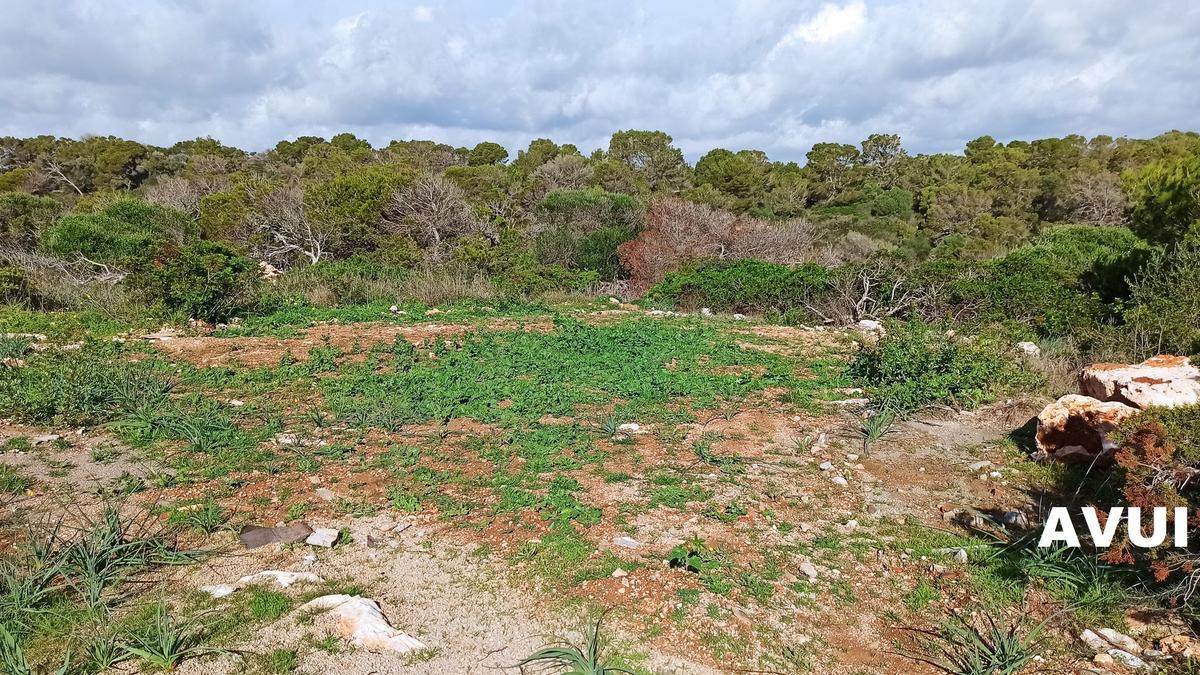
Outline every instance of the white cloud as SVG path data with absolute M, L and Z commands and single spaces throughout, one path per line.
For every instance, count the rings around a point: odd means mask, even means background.
M 861 31 L 867 22 L 866 4 L 860 0 L 843 6 L 826 4 L 809 20 L 797 25 L 777 43 L 775 50 L 779 50 L 798 42 L 813 44 L 826 44 L 853 36 Z
M 309 5 L 304 12 L 281 0 L 112 5 L 101 11 L 87 0 L 3 0 L 6 13 L 25 19 L 0 26 L 0 135 L 111 133 L 161 144 L 208 134 L 251 149 L 269 147 L 282 137 L 350 130 L 376 143 L 415 135 L 468 146 L 486 138 L 506 144 L 512 152 L 540 135 L 592 149 L 616 129 L 651 128 L 670 132 L 692 160 L 711 147 L 756 147 L 779 159 L 800 159 L 813 141 L 857 142 L 873 132 L 899 132 L 912 152 L 959 150 L 965 141 L 986 133 L 1005 140 L 1080 133 L 1147 136 L 1172 128 L 1195 127 L 1194 111 L 1200 107 L 1200 57 L 1200 6 L 1182 0 L 1133 6 L 1122 0 L 1029 0 L 1020 4 L 977 0 L 894 0 L 890 2 L 782 3 L 754 0 L 698 6 L 686 0 L 647 3 L 634 13 L 616 13 L 601 1 L 560 3 L 530 0 L 507 4 L 467 0 L 398 12 L 375 0 Z

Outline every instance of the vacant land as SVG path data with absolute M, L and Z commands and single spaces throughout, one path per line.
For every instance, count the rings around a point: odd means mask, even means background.
M 76 581 L 38 586 L 47 597 L 9 608 L 32 636 L 24 650 L 30 662 L 56 666 L 71 649 L 146 669 L 156 662 L 120 648 L 155 633 L 165 619 L 194 633 L 180 672 L 485 672 L 512 667 L 558 635 L 576 640 L 600 615 L 610 663 L 641 673 L 766 672 L 923 672 L 912 627 L 936 627 L 948 611 L 986 608 L 999 618 L 1042 613 L 1064 599 L 1016 564 L 1001 513 L 1024 510 L 1053 478 L 1025 459 L 1019 427 L 1039 408 L 1036 396 L 1011 399 L 971 413 L 926 414 L 897 423 L 864 443 L 861 396 L 846 367 L 860 343 L 878 339 L 858 330 L 776 326 L 718 316 L 685 316 L 606 301 L 555 305 L 359 307 L 268 316 L 223 328 L 120 332 L 60 319 L 45 339 L 13 337 L 0 395 L 13 418 L 3 426 L 4 540 L 14 556 L 40 541 L 66 548 L 109 527 L 121 542 L 150 542 L 108 571 L 66 554 L 82 571 Z M 373 598 L 395 628 L 421 640 L 428 648 L 402 656 L 356 648 L 338 636 L 331 618 L 299 607 L 331 592 Z M 246 526 L 296 524 L 340 530 L 331 549 L 295 543 L 244 549 L 236 534 Z M 314 573 L 321 579 L 284 588 L 259 583 L 218 599 L 198 590 L 266 570 Z M 1051 632 L 1041 653 L 1050 662 L 1071 663 L 1065 641 Z M 1112 615 L 1101 586 L 1087 617 Z

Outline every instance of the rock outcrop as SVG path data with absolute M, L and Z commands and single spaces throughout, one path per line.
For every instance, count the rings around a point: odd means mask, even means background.
M 1190 363 L 1187 357 L 1160 355 L 1135 365 L 1108 363 L 1094 364 L 1083 369 L 1080 376 L 1080 393 L 1104 401 L 1117 401 L 1142 409 L 1153 406 L 1176 407 L 1200 404 L 1200 369 Z
M 1101 401 L 1091 397 L 1073 394 L 1064 396 L 1046 407 L 1038 416 L 1036 439 L 1038 450 L 1042 455 L 1059 458 L 1070 457 L 1090 458 L 1116 448 L 1107 436 L 1125 420 L 1137 414 L 1137 409 L 1117 401 Z
M 377 603 L 371 599 L 355 596 L 338 594 L 318 597 L 302 606 L 301 611 L 328 611 L 337 618 L 336 628 L 339 634 L 353 645 L 371 652 L 391 652 L 403 654 L 426 649 L 426 645 L 421 641 L 392 627 L 385 618 Z

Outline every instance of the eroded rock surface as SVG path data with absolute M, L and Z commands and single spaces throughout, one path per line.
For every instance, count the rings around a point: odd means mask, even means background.
M 1130 365 L 1110 363 L 1097 363 L 1083 369 L 1080 376 L 1081 394 L 1103 401 L 1117 401 L 1142 409 L 1153 406 L 1174 407 L 1200 404 L 1200 369 L 1190 363 L 1187 357 L 1160 355 L 1151 358 L 1139 364 Z
M 1038 425 L 1036 439 L 1038 450 L 1042 455 L 1059 458 L 1076 457 L 1089 458 L 1113 450 L 1115 446 L 1108 437 L 1123 421 L 1138 413 L 1137 409 L 1117 401 L 1101 401 L 1091 397 L 1073 394 L 1064 396 L 1044 408 L 1038 416 Z

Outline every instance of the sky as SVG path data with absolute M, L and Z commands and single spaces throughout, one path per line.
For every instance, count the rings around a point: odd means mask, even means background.
M 145 0 L 0 0 L 0 135 L 115 135 L 161 145 L 206 135 L 249 150 L 266 149 L 281 139 L 350 131 L 378 146 L 394 139 L 430 139 L 461 146 L 490 139 L 515 152 L 539 136 L 575 144 L 586 152 L 605 145 L 612 131 L 629 128 L 666 130 L 692 161 L 713 147 L 764 149 L 773 160 L 801 160 L 815 142 L 857 143 L 872 133 L 899 133 L 909 152 L 958 152 L 968 140 L 987 134 L 1004 141 L 1076 134 L 1148 137 L 1171 129 L 1200 129 L 1200 2 L 1130 0 L 923 0 L 804 2 L 773 0 L 651 0 L 636 2 L 573 0 L 457 1 Z

